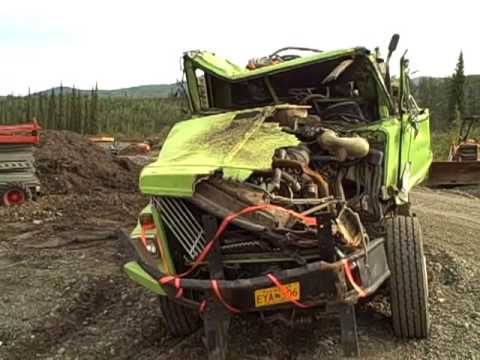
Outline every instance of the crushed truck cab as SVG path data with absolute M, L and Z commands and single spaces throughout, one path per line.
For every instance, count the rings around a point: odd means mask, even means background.
M 201 317 L 204 322 L 209 354 L 226 354 L 225 338 L 230 316 L 250 312 L 258 313 L 260 319 L 280 319 L 293 324 L 299 311 L 338 313 L 341 321 L 343 346 L 347 355 L 358 355 L 354 304 L 384 288 L 385 281 L 390 278 L 388 293 L 407 298 L 407 302 L 392 301 L 392 317 L 395 334 L 404 337 L 425 337 L 428 332 L 427 285 L 420 226 L 409 210 L 409 191 L 427 176 L 431 158 L 428 109 L 419 109 L 409 90 L 408 61 L 402 56 L 398 91 L 392 90 L 388 61 L 399 39 L 393 36 L 386 61 L 363 47 L 326 52 L 301 48 L 287 48 L 263 58 L 252 59 L 245 69 L 208 52 L 196 51 L 184 53 L 184 68 L 191 119 L 176 124 L 168 136 L 157 160 L 144 168 L 140 178 L 140 190 L 150 198 L 149 206 L 139 215 L 137 228 L 125 239 L 134 257 L 124 266 L 131 279 L 158 294 L 166 327 L 173 335 L 186 335 L 196 328 Z M 411 294 L 400 281 L 402 274 L 413 271 L 408 277 Z M 406 321 L 415 321 L 415 329 L 405 329 L 400 325 Z M 404 303 L 415 305 L 407 312 L 402 307 Z

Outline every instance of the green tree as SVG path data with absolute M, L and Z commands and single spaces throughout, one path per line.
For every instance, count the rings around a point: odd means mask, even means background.
M 81 120 L 80 115 L 78 112 L 77 105 L 77 97 L 81 96 L 80 95 L 80 92 L 75 89 L 74 85 L 71 92 L 70 101 L 70 123 L 68 129 L 70 129 L 79 132 L 81 127 L 80 124 Z
M 5 97 L 0 97 L 0 124 L 21 123 L 27 121 L 27 113 L 32 117 L 37 117 L 44 129 L 65 129 L 82 133 L 94 134 L 100 132 L 138 136 L 143 136 L 154 133 L 163 133 L 176 122 L 186 117 L 177 98 L 171 97 L 163 98 L 120 96 L 101 96 L 96 85 L 90 92 L 84 92 L 75 88 L 71 91 L 62 90 L 63 111 L 59 111 L 60 92 L 58 87 L 42 93 L 32 94 L 23 97 L 10 95 Z M 428 88 L 421 91 L 428 96 Z M 480 96 L 480 93 L 470 91 L 469 93 Z M 59 114 L 64 113 L 62 118 Z
M 92 87 L 90 98 L 89 116 L 88 125 L 86 131 L 87 133 L 92 134 L 96 133 L 98 128 L 98 123 L 97 125 L 98 117 L 98 84 L 96 84 L 94 90 Z
M 33 117 L 32 112 L 32 99 L 30 90 L 30 86 L 28 89 L 28 93 L 26 101 L 26 120 L 30 121 L 32 118 Z
M 89 114 L 89 105 L 88 96 L 84 96 L 84 106 L 82 120 L 82 134 L 87 132 L 88 130 L 88 120 L 90 115 Z
M 57 123 L 62 129 L 66 129 L 67 127 L 65 115 L 64 94 L 64 90 L 62 82 L 60 85 L 58 99 L 58 108 L 57 119 L 58 117 Z
M 45 123 L 46 128 L 50 128 L 53 129 L 57 128 L 56 113 L 56 102 L 54 89 L 52 88 L 48 101 L 47 120 Z
M 45 97 L 43 94 L 39 94 L 37 98 L 38 105 L 37 106 L 37 110 L 38 108 L 36 115 L 39 121 L 42 126 L 45 126 L 45 122 L 47 117 L 47 114 L 44 101 Z
M 448 103 L 449 105 L 448 113 L 449 115 L 449 124 L 450 128 L 458 127 L 459 116 L 460 118 L 464 115 L 465 109 L 465 82 L 466 80 L 464 72 L 464 63 L 463 52 L 461 51 L 458 59 L 454 74 L 452 76 L 450 82 L 450 94 Z
M 80 90 L 76 90 L 76 94 L 75 98 L 71 101 L 73 101 L 74 117 L 73 116 L 75 123 L 75 131 L 80 132 L 82 135 L 84 132 L 83 123 L 82 102 L 82 98 L 85 96 L 82 96 Z

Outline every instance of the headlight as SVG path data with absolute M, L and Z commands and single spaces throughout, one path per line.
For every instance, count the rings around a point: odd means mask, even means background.
M 158 257 L 158 250 L 156 245 L 155 236 L 156 235 L 145 235 L 143 241 L 141 236 L 136 236 L 131 238 L 139 242 L 141 246 L 145 247 L 149 254 L 154 255 L 152 256 Z

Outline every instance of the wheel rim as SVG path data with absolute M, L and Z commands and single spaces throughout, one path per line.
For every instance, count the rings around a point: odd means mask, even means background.
M 19 190 L 8 190 L 3 196 L 3 201 L 5 205 L 10 206 L 15 205 L 19 205 L 25 202 L 26 198 L 25 194 L 23 191 Z

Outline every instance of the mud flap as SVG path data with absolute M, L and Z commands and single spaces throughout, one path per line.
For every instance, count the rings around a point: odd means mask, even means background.
M 207 350 L 209 360 L 222 360 L 226 359 L 228 348 L 228 331 L 230 324 L 230 316 L 223 306 L 210 295 L 208 298 L 209 303 L 205 311 L 203 316 L 205 336 L 205 343 Z
M 370 242 L 367 246 L 367 255 L 357 261 L 360 277 L 365 290 L 369 293 L 376 291 L 390 276 L 390 272 L 387 261 L 383 237 Z M 343 351 L 345 357 L 359 357 L 360 353 L 355 309 L 355 305 L 358 299 L 354 298 L 350 298 L 344 303 L 334 306 L 340 322 L 341 330 L 341 340 Z
M 342 304 L 338 306 L 338 312 L 341 328 L 341 341 L 343 352 L 345 357 L 359 357 L 360 353 L 358 339 L 357 325 L 356 321 L 355 306 L 354 304 Z
M 205 335 L 205 341 L 208 353 L 208 360 L 222 360 L 226 359 L 228 348 L 228 332 L 230 324 L 231 315 L 222 303 L 209 291 L 206 295 L 206 299 L 208 304 L 203 315 Z M 217 241 L 213 246 L 208 257 L 208 264 L 211 280 L 217 280 L 224 279 L 223 266 L 220 250 Z M 214 238 L 217 227 L 217 222 L 215 217 L 208 215 L 202 217 L 206 238 L 210 239 Z

